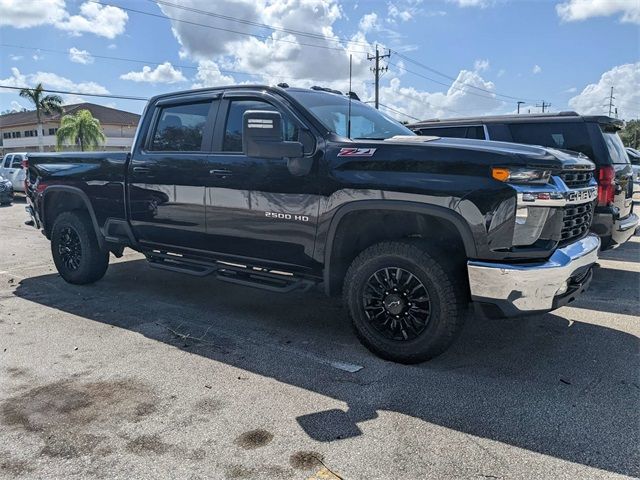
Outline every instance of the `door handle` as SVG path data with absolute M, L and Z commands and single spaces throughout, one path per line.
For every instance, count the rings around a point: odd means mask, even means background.
M 133 170 L 133 172 L 138 173 L 147 173 L 151 172 L 151 169 L 146 167 L 134 167 Z
M 223 178 L 223 179 L 228 177 L 233 176 L 233 172 L 229 170 L 225 169 L 213 169 L 209 171 L 210 174 L 218 178 Z

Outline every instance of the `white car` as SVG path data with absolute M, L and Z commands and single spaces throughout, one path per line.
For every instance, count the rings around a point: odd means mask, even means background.
M 15 153 L 9 153 L 4 156 L 0 168 L 0 175 L 12 183 L 14 191 L 20 192 L 24 192 L 24 182 L 26 173 L 22 166 L 22 161 L 26 158 L 27 152 L 17 152 Z

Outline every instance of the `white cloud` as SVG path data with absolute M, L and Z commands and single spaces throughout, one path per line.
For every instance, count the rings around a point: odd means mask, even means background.
M 10 106 L 11 111 L 15 112 L 19 112 L 24 110 L 26 108 L 18 102 L 14 100 L 15 101 L 11 101 Z
M 620 20 L 624 22 L 640 24 L 640 1 L 636 0 L 570 0 L 556 5 L 556 11 L 561 20 L 566 22 L 577 21 L 582 21 L 593 17 L 608 16 L 621 14 Z
M 405 22 L 411 20 L 414 16 L 417 11 L 415 7 L 405 6 L 401 6 L 396 3 L 389 2 L 387 6 L 387 12 L 389 17 L 394 20 L 397 19 Z
M 55 23 L 57 28 L 70 31 L 74 34 L 80 34 L 86 32 L 112 39 L 124 32 L 128 16 L 124 10 L 113 6 L 104 6 L 94 3 L 85 2 L 80 8 L 80 14 L 70 16 L 63 21 Z
M 0 79 L 0 84 L 19 88 L 30 87 L 35 87 L 38 83 L 42 83 L 45 89 L 68 91 L 75 92 L 81 94 L 109 94 L 109 91 L 103 86 L 95 82 L 81 82 L 77 83 L 67 78 L 63 77 L 51 72 L 38 72 L 31 74 L 22 74 L 18 68 L 12 67 L 11 74 L 8 78 Z M 70 103 L 71 99 L 75 99 L 80 98 L 74 95 L 62 94 L 63 99 L 66 103 Z M 0 92 L 16 94 L 16 90 L 4 89 L 0 89 Z
M 536 63 L 532 69 L 532 73 L 534 74 L 538 74 L 542 72 L 542 68 L 538 65 Z
M 94 62 L 94 59 L 89 52 L 85 50 L 81 50 L 74 47 L 69 49 L 69 57 L 70 61 L 77 63 L 84 64 L 90 64 Z
M 492 4 L 492 0 L 447 0 L 452 3 L 456 3 L 458 6 L 463 8 L 468 7 L 474 7 L 485 8 L 491 4 Z
M 44 57 L 45 56 L 38 54 L 40 53 L 35 53 L 32 55 L 32 59 L 35 61 L 39 61 L 43 59 Z
M 113 43 L 112 43 L 107 46 L 108 49 L 112 50 L 117 48 L 117 45 Z
M 578 91 L 577 87 L 572 87 L 565 90 L 565 93 L 574 93 Z
M 59 29 L 68 31 L 73 35 L 80 35 L 84 33 L 90 33 L 111 39 L 124 32 L 128 16 L 124 10 L 113 6 L 104 6 L 94 3 L 86 2 L 81 5 L 79 14 L 71 15 L 66 9 L 65 0 L 39 0 L 35 3 L 22 0 L 0 0 L 0 26 L 7 25 L 17 28 L 28 28 L 43 25 L 52 25 Z
M 504 102 L 497 99 L 493 93 L 495 86 L 492 82 L 484 80 L 477 72 L 462 70 L 446 92 L 431 92 L 421 91 L 411 87 L 403 87 L 399 78 L 393 78 L 388 86 L 381 87 L 381 96 L 383 103 L 395 109 L 405 112 L 414 117 L 422 119 L 469 115 L 475 115 L 493 113 L 504 107 Z M 471 85 L 488 91 L 488 93 L 470 87 Z M 408 118 L 393 114 L 396 118 L 405 120 Z
M 587 85 L 580 94 L 570 99 L 568 103 L 571 108 L 583 114 L 608 114 L 608 102 L 611 87 L 614 86 L 614 103 L 618 110 L 619 116 L 626 119 L 637 118 L 640 113 L 640 90 L 638 86 L 640 82 L 640 62 L 616 66 L 603 74 L 597 83 Z
M 0 26 L 11 26 L 17 28 L 28 28 L 46 24 L 53 24 L 61 20 L 67 15 L 64 0 L 39 0 L 37 5 L 23 0 L 0 0 L 0 11 L 3 13 L 0 16 Z
M 12 61 L 18 61 L 22 59 L 23 57 L 22 55 L 18 55 L 10 54 L 9 57 Z
M 490 63 L 488 59 L 477 59 L 474 64 L 474 69 L 476 72 L 480 72 L 488 70 L 490 67 Z
M 186 79 L 180 70 L 175 69 L 170 62 L 164 62 L 163 64 L 159 65 L 154 69 L 145 65 L 142 70 L 138 72 L 134 71 L 129 72 L 120 76 L 121 79 L 137 82 L 162 83 L 171 84 L 183 81 L 187 80 Z
M 378 17 L 377 13 L 373 12 L 364 15 L 361 19 L 359 23 L 359 28 L 364 32 L 368 32 L 379 29 Z
M 506 70 L 504 69 L 500 69 L 497 74 L 498 79 L 499 78 L 505 75 L 506 74 Z
M 198 70 L 195 78 L 196 82 L 192 86 L 192 88 L 198 88 L 213 87 L 234 84 L 235 82 L 233 77 L 222 74 L 218 65 L 214 62 L 210 60 L 199 61 Z

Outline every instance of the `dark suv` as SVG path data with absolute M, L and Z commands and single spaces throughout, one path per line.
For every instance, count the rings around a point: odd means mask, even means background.
M 605 116 L 583 116 L 573 112 L 561 112 L 557 114 L 536 114 L 474 117 L 423 121 L 408 126 L 420 135 L 491 140 L 537 145 L 579 152 L 589 157 L 596 165 L 596 179 L 598 183 L 598 201 L 591 230 L 601 237 L 603 250 L 623 244 L 632 236 L 639 223 L 638 216 L 632 212 L 633 182 L 633 171 L 623 145 L 617 133 L 623 126 L 623 121 Z M 580 182 L 579 173 L 575 178 L 564 179 L 570 185 L 572 181 Z

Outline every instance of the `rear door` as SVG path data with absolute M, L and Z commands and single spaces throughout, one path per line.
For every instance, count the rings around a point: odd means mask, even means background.
M 209 176 L 208 155 L 211 143 L 213 125 L 219 104 L 218 95 L 208 94 L 160 99 L 148 115 L 147 124 L 141 128 L 148 134 L 139 143 L 129 164 L 128 179 L 129 216 L 134 234 L 141 243 L 168 247 L 178 247 L 201 250 L 206 250 L 205 190 Z

